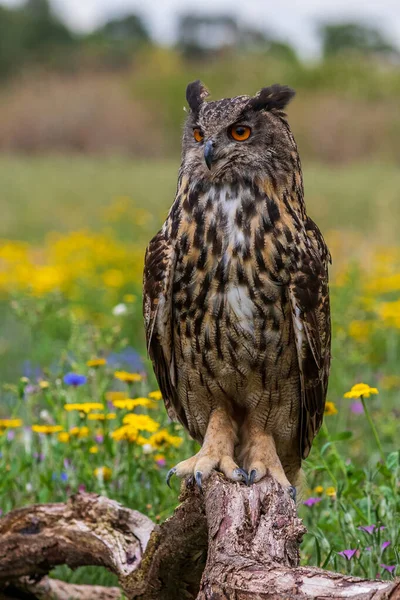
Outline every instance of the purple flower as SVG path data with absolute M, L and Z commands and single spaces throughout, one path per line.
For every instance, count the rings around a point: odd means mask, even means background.
M 70 372 L 64 376 L 63 380 L 66 385 L 73 385 L 71 386 L 77 387 L 86 383 L 87 379 L 87 377 L 76 373 Z
M 160 458 L 155 461 L 158 466 L 160 467 L 164 467 L 166 464 L 166 459 L 164 458 Z
M 364 549 L 367 551 L 372 551 L 372 547 L 370 546 L 369 546 Z
M 97 434 L 94 439 L 95 439 L 96 443 L 99 444 L 103 443 L 104 439 L 104 436 L 100 434 Z
M 72 464 L 69 458 L 64 458 L 63 463 L 65 468 L 67 469 L 67 468 L 71 467 L 71 463 Z
M 361 526 L 357 528 L 360 530 L 362 530 L 366 532 L 371 535 L 372 535 L 375 529 L 375 525 L 373 524 L 371 525 L 365 526 Z
M 351 412 L 355 414 L 363 414 L 364 410 L 363 406 L 361 401 L 356 401 L 351 404 Z
M 337 553 L 342 556 L 348 560 L 349 561 L 350 561 L 357 551 L 357 549 L 348 549 L 344 550 Z
M 390 565 L 380 564 L 380 566 L 382 569 L 387 571 L 392 574 L 396 568 L 396 565 Z
M 12 441 L 15 437 L 15 431 L 11 430 L 10 429 L 7 433 L 7 439 L 8 441 Z
M 382 553 L 390 544 L 391 546 L 391 542 L 390 541 L 386 541 L 381 544 L 381 549 Z
M 78 487 L 78 492 L 81 493 L 85 492 L 86 488 L 87 487 L 83 484 L 80 484 Z
M 303 504 L 309 507 L 314 505 L 320 502 L 323 499 L 316 497 L 311 497 L 309 498 L 303 502 Z

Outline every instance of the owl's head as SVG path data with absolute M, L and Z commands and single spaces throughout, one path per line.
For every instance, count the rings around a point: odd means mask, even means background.
M 209 92 L 200 81 L 195 81 L 187 86 L 186 97 L 190 109 L 184 131 L 182 153 L 182 168 L 190 175 L 218 182 L 235 181 L 244 177 L 264 176 L 270 173 L 275 176 L 293 169 L 293 156 L 297 156 L 297 149 L 283 110 L 295 93 L 293 89 L 277 84 L 264 88 L 253 97 L 244 95 L 215 101 L 206 101 Z

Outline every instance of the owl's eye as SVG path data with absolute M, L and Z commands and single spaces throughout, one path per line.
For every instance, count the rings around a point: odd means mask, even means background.
M 247 126 L 241 125 L 234 125 L 229 128 L 229 133 L 232 138 L 237 141 L 244 141 L 248 139 L 250 137 L 251 133 L 251 128 Z
M 204 137 L 204 136 L 200 128 L 195 128 L 193 131 L 193 135 L 196 142 L 200 142 L 203 141 Z

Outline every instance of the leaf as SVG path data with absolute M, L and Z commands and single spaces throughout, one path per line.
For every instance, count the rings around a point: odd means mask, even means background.
M 400 465 L 400 451 L 396 451 L 389 454 L 386 461 L 386 465 L 390 471 L 395 471 Z
M 334 435 L 330 436 L 330 442 L 335 442 L 348 440 L 352 438 L 353 437 L 353 433 L 350 431 L 345 431 Z

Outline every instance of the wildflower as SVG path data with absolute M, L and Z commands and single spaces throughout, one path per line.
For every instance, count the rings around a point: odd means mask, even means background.
M 68 403 L 64 405 L 64 409 L 67 411 L 78 411 L 82 412 L 86 414 L 93 410 L 102 410 L 104 409 L 104 405 L 100 403 L 91 402 L 88 402 L 84 403 Z
M 182 444 L 183 440 L 180 436 L 174 436 L 170 435 L 166 429 L 163 429 L 154 434 L 149 438 L 149 442 L 153 447 L 158 448 L 165 446 L 172 446 L 178 448 Z
M 115 316 L 122 316 L 126 314 L 128 310 L 128 309 L 126 305 L 127 304 L 121 303 L 117 305 L 112 309 L 112 314 Z
M 142 449 L 144 454 L 151 454 L 153 451 L 153 446 L 151 444 L 147 443 L 144 443 Z
M 138 428 L 132 425 L 128 424 L 122 426 L 116 430 L 111 433 L 111 436 L 114 440 L 119 441 L 125 440 L 141 445 L 147 444 L 147 440 L 139 434 Z
M 92 359 L 87 361 L 86 364 L 88 367 L 92 368 L 102 366 L 104 366 L 106 363 L 107 362 L 105 358 L 94 358 Z
M 9 441 L 13 441 L 15 437 L 15 431 L 13 430 L 9 430 L 7 433 L 7 440 Z
M 110 480 L 112 476 L 112 471 L 109 467 L 103 466 L 99 467 L 94 470 L 94 474 L 96 477 L 105 481 Z
M 338 411 L 334 403 L 329 401 L 328 400 L 325 404 L 324 414 L 328 416 L 330 416 L 334 415 L 338 413 Z
M 93 446 L 91 446 L 89 450 L 89 453 L 93 454 L 97 454 L 99 450 L 97 446 L 95 445 Z
M 384 570 L 385 570 L 391 574 L 395 571 L 396 567 L 396 565 L 390 565 L 380 564 L 380 567 Z
M 132 413 L 125 416 L 123 420 L 123 424 L 129 424 L 130 426 L 142 431 L 155 432 L 159 428 L 159 424 L 154 420 L 150 417 L 146 415 L 139 415 Z
M 154 458 L 156 463 L 159 467 L 163 467 L 166 465 L 166 461 L 165 456 L 161 454 L 157 454 Z
M 360 383 L 353 386 L 350 391 L 345 393 L 344 396 L 346 398 L 358 398 L 362 397 L 367 398 L 372 394 L 378 394 L 377 388 L 371 388 L 368 384 Z
M 317 497 L 311 497 L 304 501 L 303 500 L 303 504 L 309 507 L 310 507 L 320 502 L 321 502 L 322 499 Z
M 70 372 L 64 376 L 63 380 L 66 385 L 71 385 L 75 387 L 79 387 L 87 382 L 87 377 L 76 373 Z
M 147 407 L 145 408 L 150 408 L 155 406 L 153 402 L 147 398 L 141 398 L 131 399 L 127 398 L 122 400 L 114 400 L 113 405 L 117 408 L 131 410 L 138 406 Z
M 127 398 L 127 392 L 121 391 L 108 391 L 105 396 L 107 401 L 112 403 L 118 400 L 123 400 Z
M 315 493 L 319 495 L 323 493 L 324 491 L 324 490 L 323 486 L 319 485 L 320 486 L 317 486 L 314 490 Z
M 38 433 L 45 434 L 58 433 L 62 431 L 63 427 L 59 425 L 32 425 L 32 431 Z
M 135 373 L 131 373 L 124 371 L 117 371 L 114 373 L 114 377 L 126 383 L 133 383 L 142 381 L 143 378 L 141 374 Z
M 94 439 L 95 439 L 96 443 L 98 444 L 102 444 L 104 441 L 104 436 L 101 434 L 97 434 Z
M 375 525 L 373 523 L 372 525 L 364 526 L 359 526 L 358 529 L 363 531 L 371 535 L 372 535 L 375 529 Z
M 391 542 L 390 541 L 386 541 L 381 544 L 381 551 L 383 552 L 387 547 L 391 545 Z
M 334 487 L 328 487 L 327 489 L 326 487 L 325 493 L 328 497 L 335 498 L 336 498 L 336 491 Z
M 88 419 L 94 421 L 114 420 L 116 418 L 116 414 L 114 413 L 110 413 L 106 415 L 105 415 L 101 413 L 92 413 L 88 415 Z
M 161 391 L 157 390 L 155 391 L 153 391 L 148 394 L 148 397 L 152 399 L 157 401 L 162 399 L 162 395 Z
M 356 401 L 351 404 L 351 412 L 355 414 L 363 414 L 364 410 L 363 406 L 361 401 Z
M 0 429 L 3 428 L 16 428 L 21 427 L 23 423 L 21 419 L 0 419 Z
M 79 438 L 84 438 L 88 436 L 89 435 L 89 431 L 88 427 L 80 427 L 82 428 L 76 427 L 72 427 L 69 432 L 70 436 L 75 436 Z
M 62 472 L 60 475 L 60 477 L 61 481 L 66 482 L 68 479 L 68 474 L 66 472 Z
M 48 388 L 49 386 L 49 382 L 44 380 L 40 380 L 38 383 L 40 388 L 43 389 L 43 390 Z
M 63 443 L 65 443 L 69 442 L 70 437 L 69 433 L 65 432 L 60 432 L 58 436 L 58 440 Z
M 349 561 L 350 561 L 357 551 L 357 549 L 348 549 L 338 552 L 339 555 L 344 557 L 345 558 Z

